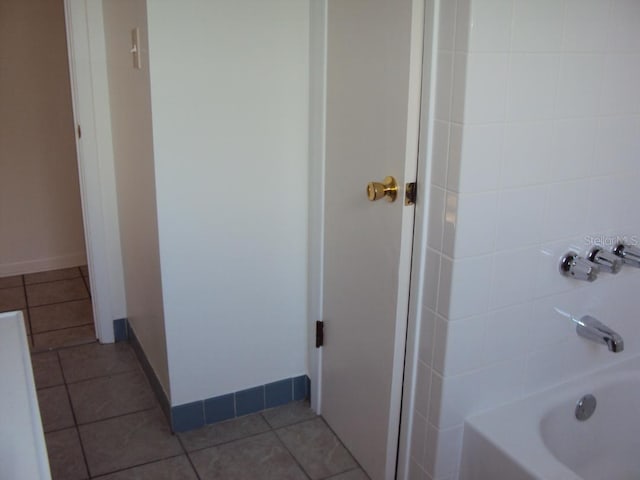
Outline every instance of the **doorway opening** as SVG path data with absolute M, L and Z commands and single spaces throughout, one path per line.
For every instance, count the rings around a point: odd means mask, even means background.
M 86 253 L 70 82 L 64 2 L 23 2 L 19 0 L 6 0 L 0 6 L 0 56 L 3 60 L 0 84 L 0 172 L 0 312 L 22 310 L 31 349 L 42 350 L 95 341 L 96 337 Z

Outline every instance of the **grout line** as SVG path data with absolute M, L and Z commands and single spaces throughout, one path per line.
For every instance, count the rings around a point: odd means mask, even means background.
M 86 323 L 70 326 L 60 328 L 56 328 L 48 330 L 44 330 L 33 333 L 33 329 L 32 331 L 32 335 L 38 335 L 53 332 L 57 332 L 61 331 L 74 329 L 90 325 L 93 325 L 93 322 L 88 322 Z
M 77 423 L 78 426 L 84 426 L 93 425 L 105 421 L 107 421 L 126 416 L 151 411 L 156 409 L 159 405 L 154 404 L 154 406 L 147 408 L 133 411 L 107 417 L 82 423 Z
M 185 455 L 188 461 L 198 480 L 201 480 L 201 478 L 198 471 L 193 462 L 192 459 L 183 442 L 179 435 L 175 434 L 176 438 L 177 438 L 179 443 L 182 448 Z
M 91 476 L 91 471 L 90 471 L 84 446 L 80 433 L 76 416 L 66 379 L 64 375 L 64 371 L 62 367 L 61 360 L 59 355 L 56 351 L 56 356 L 58 363 L 59 368 L 60 368 L 64 383 L 64 388 L 66 393 L 69 406 L 71 411 L 74 424 L 73 428 L 75 429 L 77 435 L 81 450 L 84 463 L 87 471 L 87 475 Z
M 291 457 L 306 477 L 311 480 L 311 476 L 306 470 L 295 455 L 294 454 L 287 446 L 277 433 L 278 432 L 272 431 L 277 440 Z
M 26 312 L 27 318 L 27 322 L 29 329 L 28 333 L 29 335 L 33 335 L 33 331 L 31 323 L 31 318 L 29 310 L 28 299 L 26 287 L 24 280 L 24 275 L 21 276 L 22 280 L 22 285 L 25 304 L 24 309 Z M 32 337 L 31 343 L 35 343 L 34 342 Z
M 34 308 L 44 307 L 66 303 L 90 299 L 90 297 L 87 293 L 87 296 L 75 298 L 72 298 L 55 302 L 35 305 L 29 305 L 28 299 L 27 302 L 27 308 L 31 309 Z
M 158 459 L 129 466 L 100 474 L 99 476 L 90 476 L 91 479 L 98 479 L 110 476 L 117 473 L 124 472 L 140 467 L 149 465 L 171 459 L 180 457 L 185 454 L 179 454 L 177 455 L 172 455 Z

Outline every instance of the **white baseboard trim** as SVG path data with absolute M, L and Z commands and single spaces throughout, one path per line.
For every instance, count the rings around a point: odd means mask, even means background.
M 73 267 L 87 264 L 86 252 L 79 252 L 79 253 L 33 260 L 12 263 L 0 264 L 0 277 L 33 273 L 44 271 Z

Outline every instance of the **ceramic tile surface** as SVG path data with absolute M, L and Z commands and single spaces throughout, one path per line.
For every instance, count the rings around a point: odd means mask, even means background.
M 65 385 L 63 385 L 41 389 L 37 391 L 39 405 L 44 431 L 47 432 L 58 430 L 74 426 L 74 420 Z
M 271 427 L 275 429 L 314 418 L 316 415 L 314 411 L 310 409 L 308 402 L 304 401 L 294 402 L 289 404 L 262 412 L 262 415 Z
M 177 438 L 171 434 L 166 419 L 159 408 L 153 410 L 131 414 L 85 425 L 78 426 L 91 475 L 95 476 L 154 461 L 178 455 L 184 453 Z
M 269 430 L 269 426 L 265 421 L 260 414 L 253 414 L 219 423 L 209 425 L 199 429 L 184 433 L 178 434 L 186 450 L 191 451 L 213 446 L 252 435 L 265 432 Z
M 193 468 L 186 455 L 171 458 L 124 470 L 113 474 L 109 474 L 105 476 L 95 477 L 101 480 L 199 480 Z
M 201 478 L 206 479 L 242 480 L 256 478 L 267 480 L 303 480 L 307 478 L 292 456 L 272 432 L 268 432 L 263 434 L 229 443 L 221 446 L 198 451 L 190 454 L 194 465 Z
M 89 478 L 83 455 L 78 433 L 75 428 L 49 433 L 45 435 L 46 442 L 49 458 L 50 468 L 52 475 L 52 480 L 83 480 Z
M 37 307 L 30 308 L 30 317 L 32 332 L 35 334 L 48 331 L 93 324 L 93 320 L 92 305 L 89 299 L 78 300 Z
M 44 283 L 75 278 L 81 276 L 81 271 L 77 266 L 72 268 L 61 269 L 29 274 L 24 275 L 24 281 L 25 285 L 40 283 Z
M 61 350 L 59 353 L 64 374 L 67 382 L 71 383 L 91 378 L 125 372 L 138 369 L 139 367 L 137 360 L 130 345 L 122 343 L 115 344 L 101 345 L 97 343 Z
M 156 404 L 156 398 L 145 376 L 140 369 L 135 371 L 87 380 L 69 385 L 69 393 L 78 424 L 86 423 L 134 412 L 153 408 Z
M 312 479 L 319 479 L 355 468 L 357 464 L 336 436 L 328 427 L 321 418 L 300 423 L 277 430 L 277 434 L 283 442 L 291 451 L 295 457 Z
M 78 278 L 68 279 L 45 283 L 34 284 L 26 286 L 27 297 L 30 306 L 38 306 L 64 302 L 81 299 L 88 298 L 89 294 L 85 284 L 82 278 Z

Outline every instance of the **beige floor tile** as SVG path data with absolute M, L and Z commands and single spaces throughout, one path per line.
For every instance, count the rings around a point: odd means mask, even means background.
M 301 401 L 297 402 L 293 402 L 283 406 L 267 410 L 261 413 L 265 419 L 272 428 L 276 429 L 316 417 L 315 412 L 310 407 L 308 401 Z
M 198 480 L 194 470 L 186 456 L 181 456 L 172 458 L 125 470 L 114 474 L 98 477 L 101 480 Z
M 87 277 L 89 276 L 89 272 L 88 267 L 87 265 L 82 265 L 84 266 L 80 266 L 80 269 L 82 276 Z
M 42 333 L 33 335 L 33 351 L 36 352 L 49 350 L 57 348 L 87 344 L 96 342 L 95 330 L 93 325 L 85 325 L 87 326 L 76 327 Z
M 20 310 L 26 307 L 26 302 L 23 287 L 13 287 L 11 288 L 6 288 L 0 289 L 0 313 L 10 311 Z
M 351 471 L 336 475 L 328 478 L 327 480 L 370 480 L 368 476 L 361 469 L 357 469 Z
M 33 334 L 54 330 L 90 324 L 93 324 L 93 318 L 92 305 L 90 299 L 85 299 L 37 307 L 33 307 L 29 309 L 30 313 L 31 326 Z
M 91 475 L 95 476 L 179 455 L 183 452 L 177 438 L 171 434 L 166 419 L 159 408 L 154 410 L 127 415 L 95 423 L 80 426 L 79 430 Z
M 139 365 L 131 346 L 127 343 L 122 343 L 101 345 L 97 343 L 61 350 L 59 354 L 65 378 L 70 383 L 97 377 L 121 373 L 138 369 Z
M 82 278 L 76 278 L 51 282 L 28 285 L 26 287 L 28 303 L 29 307 L 32 307 L 89 298 L 88 291 Z
M 52 474 L 52 480 L 83 480 L 89 478 L 84 460 L 82 450 L 77 432 L 75 428 L 70 429 L 49 433 L 45 435 L 51 472 Z
M 74 420 L 65 385 L 52 387 L 38 390 L 37 392 L 40 412 L 44 431 L 47 432 L 64 429 L 74 426 Z
M 145 376 L 140 370 L 110 376 L 97 378 L 76 383 L 69 384 L 69 393 L 78 424 L 86 423 L 152 408 L 157 405 L 155 396 Z
M 0 289 L 8 288 L 13 287 L 19 287 L 23 285 L 23 280 L 21 275 L 16 276 L 4 277 L 0 278 Z
M 46 352 L 44 353 L 34 354 L 31 358 L 36 386 L 39 389 L 64 384 L 62 373 L 57 354 L 56 352 Z
M 179 434 L 179 436 L 186 450 L 191 451 L 213 446 L 265 432 L 269 430 L 269 426 L 259 414 L 240 417 L 232 420 L 205 426 L 199 429 Z
M 357 468 L 356 462 L 320 417 L 316 419 L 300 423 L 278 430 L 277 434 L 312 479 L 319 479 Z
M 56 281 L 75 278 L 81 276 L 81 271 L 77 266 L 72 268 L 68 268 L 28 274 L 24 275 L 24 281 L 26 285 Z
M 306 479 L 305 474 L 271 431 L 263 434 L 247 438 L 219 446 L 193 452 L 189 454 L 198 473 L 202 479 L 212 480 L 216 479 L 233 480 L 259 479 L 264 480 L 289 480 Z

